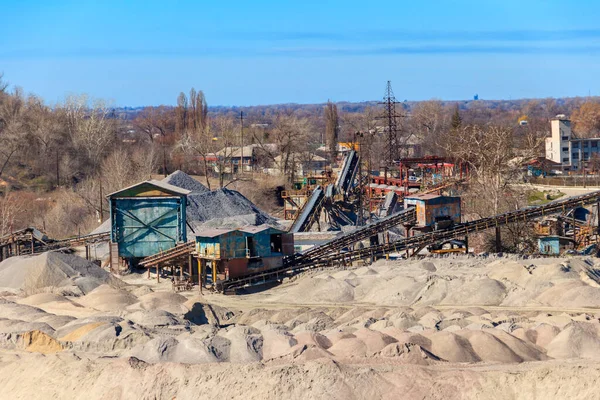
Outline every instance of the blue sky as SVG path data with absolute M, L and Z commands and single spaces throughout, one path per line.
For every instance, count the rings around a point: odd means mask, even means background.
M 476 92 L 483 99 L 600 95 L 600 1 L 527 1 L 497 0 L 417 1 L 283 1 L 205 1 L 132 1 L 120 0 L 84 1 L 0 0 L 0 68 L 9 82 L 44 97 L 51 104 L 71 93 L 87 93 L 92 96 L 108 99 L 121 106 L 174 104 L 178 93 L 193 87 L 204 91 L 210 105 L 250 105 L 295 102 L 300 103 L 376 100 L 382 97 L 387 79 L 391 81 L 398 100 L 449 99 L 470 99 Z

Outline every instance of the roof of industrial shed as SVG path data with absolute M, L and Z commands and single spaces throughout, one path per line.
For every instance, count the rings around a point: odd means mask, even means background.
M 443 196 L 435 194 L 413 194 L 415 195 L 407 196 L 406 199 L 411 199 L 428 200 L 438 198 Z
M 263 225 L 253 226 L 248 226 L 240 227 L 239 230 L 243 232 L 255 234 L 263 231 L 272 229 L 272 230 L 283 233 L 284 231 L 274 228 L 265 224 L 261 224 Z
M 190 191 L 161 181 L 155 180 L 146 180 L 148 181 L 143 181 L 109 194 L 107 196 L 108 198 L 115 197 L 138 187 L 145 185 L 150 185 L 155 187 L 170 194 L 181 196 L 185 196 L 192 192 Z
M 265 231 L 272 230 L 280 233 L 284 233 L 284 231 L 271 227 L 265 224 L 261 224 L 263 225 L 255 226 L 250 225 L 237 228 L 226 229 L 222 228 L 209 228 L 200 230 L 196 232 L 195 237 L 207 237 L 211 238 L 223 235 L 229 233 L 234 232 L 238 232 L 250 234 L 257 234 Z
M 205 237 L 212 238 L 217 237 L 230 232 L 236 231 L 236 229 L 226 229 L 216 228 L 212 228 L 210 229 L 206 229 L 196 232 L 195 236 L 198 237 Z

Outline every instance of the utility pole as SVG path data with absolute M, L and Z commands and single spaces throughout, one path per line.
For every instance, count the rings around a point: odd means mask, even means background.
M 355 135 L 355 143 L 358 139 L 358 153 L 359 157 L 358 172 L 359 185 L 358 200 L 359 205 L 358 212 L 358 226 L 364 225 L 363 194 L 363 187 L 362 164 L 362 147 L 360 138 L 361 138 L 365 135 L 359 131 Z
M 56 186 L 57 188 L 60 186 L 59 167 L 59 153 L 58 148 L 57 146 L 56 153 Z
M 103 193 L 102 180 L 100 177 L 100 217 L 101 223 L 103 220 Z
M 241 133 L 241 139 L 240 158 L 240 167 L 239 169 L 240 173 L 243 172 L 243 151 L 244 147 L 243 132 L 244 127 L 243 122 L 243 111 L 240 111 L 240 115 Z

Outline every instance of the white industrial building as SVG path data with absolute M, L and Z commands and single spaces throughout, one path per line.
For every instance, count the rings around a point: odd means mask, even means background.
M 587 138 L 581 139 L 573 137 L 571 127 L 571 122 L 566 116 L 561 114 L 551 120 L 551 136 L 545 139 L 545 152 L 546 158 L 560 164 L 564 170 L 579 169 L 581 159 L 585 162 L 589 161 L 593 154 L 600 154 L 600 138 Z

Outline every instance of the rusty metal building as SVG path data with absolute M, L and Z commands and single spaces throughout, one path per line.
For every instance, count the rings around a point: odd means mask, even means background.
M 461 223 L 461 198 L 459 197 L 428 194 L 418 194 L 409 196 L 404 199 L 404 207 L 416 207 L 416 217 L 417 227 L 436 229 L 444 228 L 454 223 Z
M 293 235 L 266 225 L 250 226 L 235 229 L 209 229 L 201 231 L 196 234 L 196 254 L 202 265 L 209 269 L 212 280 L 225 279 L 241 276 L 248 273 L 262 271 L 282 265 L 284 256 L 294 254 L 294 248 Z

